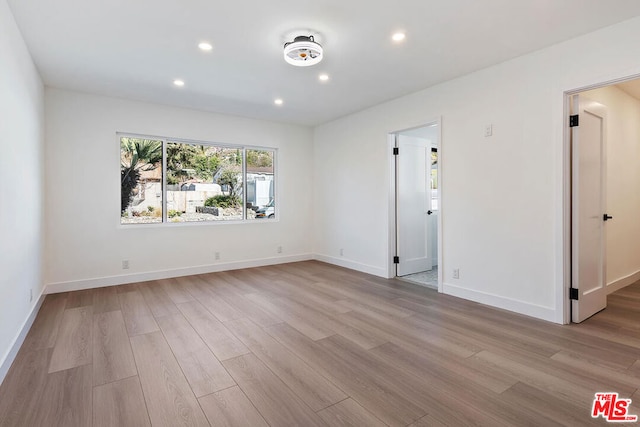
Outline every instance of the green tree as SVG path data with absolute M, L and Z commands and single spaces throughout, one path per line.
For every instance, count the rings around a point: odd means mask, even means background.
M 238 166 L 232 165 L 228 165 L 223 167 L 218 176 L 218 183 L 222 186 L 227 186 L 228 190 L 228 197 L 235 207 L 239 206 L 241 202 L 239 197 L 238 190 L 242 188 L 242 185 L 240 177 L 240 170 Z
M 246 160 L 248 166 L 259 167 L 271 167 L 273 164 L 273 152 L 269 151 L 255 150 L 246 150 Z
M 202 180 L 210 182 L 215 174 L 217 173 L 220 167 L 221 162 L 218 156 L 214 155 L 206 154 L 202 154 L 198 153 L 195 157 L 193 163 L 193 169 L 195 169 L 195 175 Z
M 162 142 L 148 139 L 122 137 L 121 140 L 121 212 L 125 212 L 131 202 L 135 188 L 137 187 L 140 177 L 140 172 L 156 169 L 160 164 L 162 160 Z
M 190 144 L 178 143 L 169 143 L 167 146 L 167 180 L 168 184 L 178 184 L 191 178 L 195 177 L 204 181 L 211 181 L 213 176 L 219 171 L 221 160 L 214 148 L 201 145 L 198 146 Z
M 172 143 L 168 143 L 166 148 L 167 156 L 167 184 L 177 184 L 189 178 L 188 170 L 190 168 L 195 151 L 194 146 L 188 144 Z

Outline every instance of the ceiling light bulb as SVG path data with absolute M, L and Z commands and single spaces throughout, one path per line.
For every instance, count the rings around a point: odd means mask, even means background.
M 393 40 L 398 42 L 404 40 L 406 36 L 405 33 L 399 32 L 394 34 L 393 34 L 392 38 Z
M 274 104 L 278 105 L 282 105 L 283 104 L 283 100 L 279 98 L 274 100 Z
M 213 48 L 212 44 L 207 42 L 202 42 L 198 44 L 199 49 L 200 49 L 203 51 L 211 51 Z
M 185 83 L 184 81 L 179 79 L 175 79 L 173 82 L 174 85 L 180 87 L 182 87 L 186 84 Z
M 319 80 L 322 81 L 327 81 L 329 78 L 330 77 L 326 74 L 320 74 L 319 76 Z

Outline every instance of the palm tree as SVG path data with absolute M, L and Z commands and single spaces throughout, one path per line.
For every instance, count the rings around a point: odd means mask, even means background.
M 125 212 L 132 200 L 133 193 L 139 182 L 141 171 L 150 171 L 160 166 L 162 159 L 162 142 L 154 140 L 135 138 L 121 137 L 121 212 Z

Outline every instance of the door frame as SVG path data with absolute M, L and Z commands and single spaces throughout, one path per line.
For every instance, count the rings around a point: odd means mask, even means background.
M 632 75 L 599 82 L 568 90 L 563 91 L 563 160 L 562 164 L 563 170 L 563 219 L 562 223 L 563 251 L 563 280 L 561 302 L 562 300 L 562 318 L 564 324 L 571 324 L 571 301 L 569 294 L 572 282 L 572 270 L 573 266 L 572 249 L 572 162 L 571 139 L 571 130 L 569 123 L 571 112 L 571 104 L 572 96 L 587 91 L 614 85 L 632 80 L 640 79 L 640 74 Z
M 438 209 L 437 228 L 438 292 L 443 293 L 443 273 L 444 269 L 443 258 L 443 206 L 442 202 L 443 186 L 443 181 L 442 176 L 444 152 L 442 138 L 442 118 L 439 116 L 421 124 L 387 132 L 387 146 L 389 162 L 389 187 L 390 189 L 388 203 L 389 208 L 388 215 L 389 219 L 388 236 L 387 278 L 396 278 L 396 265 L 393 261 L 397 248 L 397 168 L 396 157 L 393 153 L 393 149 L 396 145 L 396 135 L 408 131 L 433 125 L 437 125 L 438 169 L 437 173 L 438 185 Z

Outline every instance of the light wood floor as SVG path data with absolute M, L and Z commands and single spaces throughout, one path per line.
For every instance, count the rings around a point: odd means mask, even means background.
M 0 389 L 0 426 L 8 426 L 274 426 L 354 425 L 358 426 L 571 425 L 606 425 L 602 419 L 592 420 L 590 413 L 595 392 L 614 391 L 635 400 L 631 413 L 640 414 L 640 282 L 609 296 L 609 308 L 580 325 L 560 326 L 461 300 L 396 280 L 386 280 L 316 262 L 306 262 L 51 295 L 47 297 L 18 356 Z

